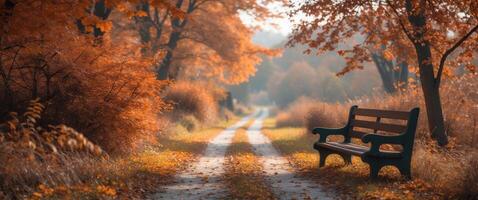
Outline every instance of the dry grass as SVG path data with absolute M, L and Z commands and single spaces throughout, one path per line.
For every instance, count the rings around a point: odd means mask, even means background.
M 469 162 L 465 164 L 467 165 L 466 170 L 464 173 L 466 175 L 463 180 L 462 185 L 461 184 L 462 189 L 460 198 L 467 199 L 472 199 L 473 197 L 477 198 L 478 196 L 478 153 L 474 152 L 476 153 L 471 154 L 470 157 Z
M 92 177 L 88 176 L 98 171 L 97 169 L 88 168 L 92 162 L 101 162 L 108 157 L 100 147 L 94 144 L 90 141 L 82 134 L 71 128 L 64 125 L 54 126 L 50 125 L 46 128 L 41 126 L 36 122 L 40 120 L 44 107 L 38 100 L 30 101 L 30 105 L 22 116 L 19 116 L 15 113 L 11 113 L 11 119 L 4 123 L 0 123 L 0 164 L 0 197 L 11 198 L 24 198 L 26 194 L 31 193 L 34 189 L 34 185 L 41 184 L 45 184 L 57 186 L 62 185 L 72 185 L 77 184 Z M 87 168 L 92 173 L 82 173 L 82 170 Z
M 172 117 L 178 119 L 182 118 L 185 115 L 189 115 L 191 114 L 201 122 L 210 122 L 216 120 L 218 116 L 218 110 L 217 103 L 220 98 L 220 94 L 214 90 L 203 85 L 199 83 L 187 82 L 177 82 L 168 89 L 165 93 L 165 100 L 174 103 L 174 108 Z
M 273 194 L 269 187 L 265 183 L 262 165 L 258 165 L 259 161 L 257 157 L 255 156 L 246 134 L 245 128 L 237 129 L 237 132 L 233 139 L 233 141 L 226 154 L 226 172 L 224 176 L 230 193 L 230 199 L 275 199 Z
M 277 127 L 300 127 L 307 126 L 305 127 L 316 126 L 328 126 L 337 124 L 344 121 L 342 113 L 336 111 L 331 109 L 324 112 L 324 107 L 330 107 L 336 104 L 329 104 L 318 101 L 313 100 L 306 97 L 301 97 L 290 105 L 288 106 L 286 110 L 278 113 L 276 118 L 277 122 Z M 315 123 L 319 122 L 320 124 Z

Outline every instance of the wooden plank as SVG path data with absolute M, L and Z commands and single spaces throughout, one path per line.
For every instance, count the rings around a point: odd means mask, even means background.
M 354 138 L 361 138 L 365 135 L 370 133 L 363 132 L 361 131 L 357 131 L 353 130 L 350 136 Z
M 407 127 L 403 125 L 390 124 L 384 123 L 378 123 L 369 121 L 359 120 L 353 119 L 351 125 L 355 127 L 359 127 L 366 128 L 374 130 L 375 129 L 384 131 L 397 133 L 401 133 L 406 131 Z
M 379 117 L 384 118 L 395 119 L 408 120 L 409 114 L 409 112 L 403 111 L 399 111 L 383 110 L 371 109 L 359 108 L 355 110 L 353 114 L 356 115 L 374 117 Z
M 339 143 L 332 142 L 329 142 L 325 143 L 318 143 L 317 145 L 322 147 L 325 148 L 333 150 L 339 152 L 345 153 L 349 153 L 355 155 L 361 155 L 365 152 L 369 150 L 368 149 L 367 147 L 359 148 L 352 148 L 349 146 L 344 145 L 340 145 Z

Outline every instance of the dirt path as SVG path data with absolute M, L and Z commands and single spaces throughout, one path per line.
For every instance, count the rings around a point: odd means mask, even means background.
M 282 199 L 332 199 L 332 197 L 324 192 L 318 184 L 297 177 L 289 163 L 272 145 L 270 140 L 264 135 L 261 132 L 263 121 L 269 114 L 268 109 L 263 108 L 253 114 L 242 119 L 234 125 L 224 130 L 209 143 L 203 156 L 186 170 L 175 177 L 175 183 L 171 185 L 165 186 L 157 193 L 150 198 L 155 199 L 227 199 L 228 191 L 222 177 L 224 173 L 225 156 L 227 149 L 230 145 L 237 129 L 243 126 L 254 116 L 259 115 L 248 129 L 246 134 L 255 154 L 256 154 L 259 160 L 259 164 L 263 165 L 264 175 L 268 185 L 271 187 L 275 197 Z
M 178 199 L 182 200 L 191 199 L 224 199 L 227 194 L 226 189 L 224 184 L 222 184 L 221 176 L 224 172 L 225 154 L 227 149 L 230 144 L 237 129 L 245 125 L 257 112 L 244 118 L 232 126 L 224 130 L 209 143 L 204 154 L 197 162 L 192 164 L 187 170 L 177 176 L 174 184 L 163 187 L 160 191 L 151 198 L 154 199 Z
M 269 139 L 264 135 L 261 132 L 263 121 L 268 115 L 268 108 L 263 108 L 260 115 L 249 128 L 247 134 L 249 138 L 249 142 L 252 144 L 254 151 L 264 165 L 265 177 L 272 189 L 276 197 L 280 199 L 332 199 L 332 197 L 324 192 L 320 187 L 321 186 L 314 183 L 297 177 L 293 172 L 292 168 L 287 160 L 279 154 L 279 153 L 272 145 Z

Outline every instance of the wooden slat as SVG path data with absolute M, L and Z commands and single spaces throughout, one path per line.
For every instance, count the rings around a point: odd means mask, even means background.
M 334 150 L 340 152 L 346 153 L 350 153 L 354 155 L 361 155 L 365 152 L 368 151 L 368 147 L 364 147 L 358 146 L 354 148 L 352 148 L 349 146 L 343 145 L 339 143 L 333 142 L 328 142 L 326 143 L 318 143 L 317 145 L 325 148 Z
M 407 127 L 402 125 L 391 124 L 383 123 L 379 123 L 368 121 L 359 120 L 353 119 L 351 125 L 355 127 L 359 127 L 371 129 L 375 129 L 384 131 L 397 133 L 401 133 L 405 131 Z
M 362 138 L 364 135 L 369 134 L 369 133 L 358 131 L 353 130 L 350 136 L 354 138 Z
M 383 118 L 396 119 L 407 120 L 409 116 L 409 112 L 401 111 L 380 110 L 375 109 L 371 109 L 357 108 L 353 114 L 356 115 L 374 117 L 379 117 Z

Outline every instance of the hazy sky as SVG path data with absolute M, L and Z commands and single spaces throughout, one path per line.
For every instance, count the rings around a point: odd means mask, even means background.
M 284 7 L 277 3 L 272 3 L 274 4 L 269 4 L 268 6 L 271 11 L 271 12 L 279 14 L 283 16 L 283 18 L 268 19 L 266 23 L 259 23 L 251 16 L 246 13 L 241 13 L 240 17 L 243 21 L 245 23 L 254 26 L 260 26 L 262 30 L 262 31 L 275 33 L 279 33 L 284 36 L 286 36 L 291 32 L 292 28 L 293 25 L 291 21 L 287 16 L 288 8 Z

